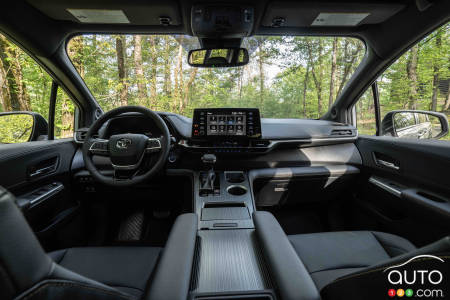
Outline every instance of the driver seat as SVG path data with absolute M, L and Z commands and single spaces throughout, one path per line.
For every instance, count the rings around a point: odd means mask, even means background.
M 114 299 L 186 299 L 188 293 L 191 268 L 194 254 L 197 219 L 195 214 L 186 214 L 179 216 L 174 224 L 165 249 L 149 247 L 93 247 L 65 249 L 46 254 L 20 211 L 14 202 L 14 197 L 0 186 L 0 299 L 96 299 L 106 300 Z

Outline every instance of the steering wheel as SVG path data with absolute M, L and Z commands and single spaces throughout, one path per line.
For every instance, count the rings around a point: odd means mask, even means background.
M 104 114 L 91 126 L 86 135 L 82 150 L 84 162 L 87 169 L 96 180 L 102 183 L 113 186 L 130 186 L 147 180 L 153 176 L 162 169 L 167 159 L 170 148 L 170 133 L 165 123 L 158 114 L 144 107 L 136 106 L 124 106 L 112 110 Z M 152 120 L 157 127 L 161 130 L 162 136 L 158 138 L 150 138 L 143 134 L 134 134 L 130 133 L 113 135 L 108 139 L 101 139 L 93 137 L 105 122 L 118 115 L 130 112 L 137 112 L 142 114 Z M 114 172 L 112 177 L 101 174 L 93 162 L 92 157 L 94 155 L 109 156 Z M 143 162 L 146 155 L 153 156 L 158 153 L 156 161 L 152 160 L 149 169 L 145 170 Z

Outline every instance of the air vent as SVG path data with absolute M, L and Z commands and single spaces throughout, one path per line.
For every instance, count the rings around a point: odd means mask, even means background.
M 352 130 L 350 129 L 334 129 L 336 130 L 332 130 L 331 135 L 334 136 L 352 136 L 354 135 Z
M 252 141 L 252 147 L 268 147 L 270 145 L 270 141 L 266 141 L 262 140 L 260 141 Z
M 74 138 L 75 142 L 82 144 L 84 142 L 88 129 L 89 128 L 79 128 L 75 133 L 75 134 Z

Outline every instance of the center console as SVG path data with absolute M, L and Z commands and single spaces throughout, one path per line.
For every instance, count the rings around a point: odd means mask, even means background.
M 193 276 L 191 282 L 191 299 L 251 299 L 268 300 L 276 298 L 269 270 L 266 264 L 258 241 L 252 216 L 255 210 L 253 197 L 247 171 L 234 171 L 214 170 L 214 164 L 217 158 L 212 154 L 204 154 L 202 160 L 205 171 L 194 172 L 194 209 L 198 218 L 198 226 L 196 252 L 196 258 L 193 265 Z
M 203 170 L 194 172 L 194 210 L 198 218 L 198 225 L 196 255 L 193 267 L 193 276 L 191 282 L 191 299 L 244 299 L 267 300 L 276 298 L 269 270 L 266 264 L 258 241 L 252 216 L 255 210 L 252 188 L 250 184 L 247 172 L 242 171 L 214 170 L 217 158 L 215 154 L 223 147 L 228 149 L 232 148 L 247 147 L 252 142 L 261 138 L 261 127 L 259 109 L 245 109 L 221 108 L 219 109 L 198 109 L 194 111 L 192 131 L 192 141 L 200 147 L 215 149 L 207 152 L 202 157 Z

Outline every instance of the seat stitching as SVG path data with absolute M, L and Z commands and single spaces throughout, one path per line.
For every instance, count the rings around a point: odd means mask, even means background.
M 381 242 L 377 237 L 371 230 L 370 232 L 372 235 L 388 255 L 392 258 L 394 256 L 392 256 L 387 252 L 386 247 L 395 248 L 401 250 L 405 252 L 408 252 L 409 250 L 396 246 L 392 245 L 388 243 Z
M 126 288 L 135 289 L 141 292 L 143 292 L 143 290 L 139 288 L 135 287 L 128 286 L 124 285 L 120 285 L 107 283 L 103 283 L 109 286 L 117 287 L 121 287 Z
M 335 268 L 331 268 L 320 270 L 314 271 L 309 273 L 309 274 L 313 274 L 319 272 L 329 271 L 334 270 L 346 269 L 357 268 L 364 268 L 369 267 L 369 265 L 365 265 L 363 266 L 348 266 Z
M 29 294 L 22 297 L 20 295 L 17 299 L 21 298 L 24 300 L 29 299 L 38 293 L 44 288 L 48 286 L 62 287 L 67 286 L 80 286 L 80 287 L 105 293 L 106 294 L 118 296 L 124 299 L 135 299 L 135 297 L 122 294 L 118 292 L 110 291 L 96 287 L 74 282 L 67 282 L 51 281 L 53 282 L 47 281 L 49 282 L 45 282 L 40 286 L 39 286 L 33 291 Z
M 296 246 L 295 247 L 295 243 L 294 243 L 288 238 L 289 241 L 292 246 L 296 252 L 297 255 L 299 259 L 302 263 L 308 272 L 309 273 L 311 274 L 309 269 L 308 267 L 303 261 Z
M 70 249 L 65 249 L 63 254 L 61 258 L 57 263 L 60 264 L 64 259 L 66 255 L 69 250 Z
M 388 252 L 383 244 L 383 243 L 380 242 L 380 241 L 375 234 L 371 231 L 369 231 L 374 238 L 383 249 L 388 256 L 391 257 L 392 257 Z

